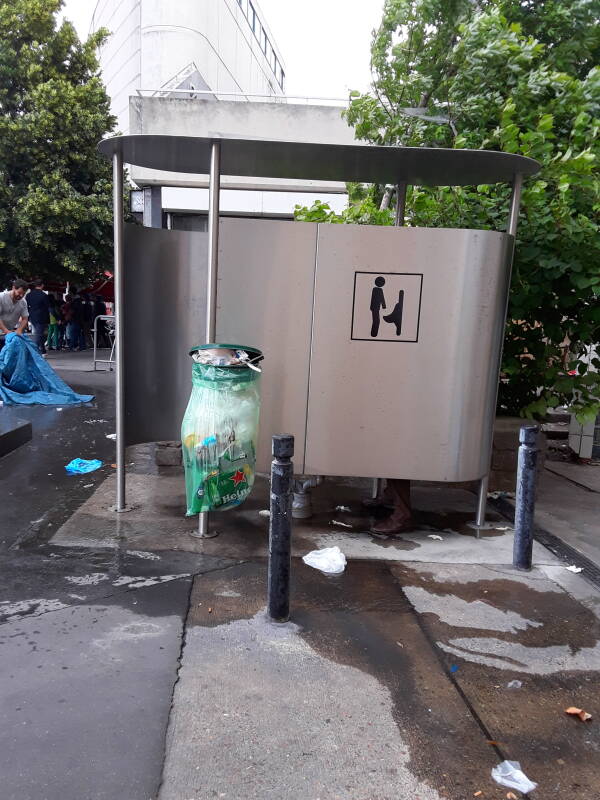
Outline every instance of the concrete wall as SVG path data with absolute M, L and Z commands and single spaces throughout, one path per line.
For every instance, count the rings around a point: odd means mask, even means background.
M 217 97 L 221 93 L 234 92 L 242 95 L 251 94 L 283 96 L 284 67 L 282 58 L 257 3 L 250 0 L 178 0 L 172 3 L 165 0 L 98 0 L 92 22 L 92 30 L 107 27 L 112 35 L 100 52 L 101 67 L 121 133 L 129 133 L 128 99 L 138 90 L 167 91 L 192 85 L 198 90 L 209 88 Z
M 233 136 L 342 144 L 351 144 L 355 142 L 353 130 L 342 117 L 340 107 L 267 102 L 246 103 L 193 99 L 135 97 L 130 100 L 130 133 L 196 136 L 209 136 L 216 133 Z M 275 191 L 345 193 L 345 184 L 334 182 L 233 177 L 224 177 L 221 184 L 225 188 L 238 188 Z M 170 186 L 205 187 L 209 184 L 207 176 L 160 172 L 132 167 L 130 176 L 140 185 L 160 184 Z

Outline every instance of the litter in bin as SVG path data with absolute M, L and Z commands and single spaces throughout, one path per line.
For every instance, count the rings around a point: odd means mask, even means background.
M 314 550 L 303 556 L 304 563 L 327 574 L 338 574 L 343 573 L 347 562 L 345 556 L 337 546 L 318 550 Z
M 565 709 L 565 713 L 573 716 L 577 716 L 582 722 L 588 721 L 592 718 L 591 714 L 580 708 L 574 707 L 570 707 Z
M 66 472 L 70 474 L 85 474 L 99 469 L 102 465 L 102 461 L 97 459 L 87 460 L 79 458 L 75 458 L 65 466 Z
M 582 572 L 583 568 L 582 567 L 578 567 L 575 565 L 571 565 L 566 567 L 567 570 L 573 573 L 577 574 Z
M 491 770 L 492 777 L 498 784 L 511 789 L 515 789 L 526 795 L 533 790 L 539 785 L 531 780 L 522 772 L 520 762 L 505 760 Z
M 211 345 L 194 348 L 191 353 L 194 362 L 192 369 L 192 391 L 182 423 L 181 436 L 186 485 L 187 515 L 216 510 L 226 510 L 240 505 L 250 493 L 254 483 L 256 450 L 260 401 L 260 371 L 252 368 L 263 358 L 259 350 L 237 346 Z
M 510 689 L 518 689 L 522 688 L 522 682 L 519 680 L 513 680 L 507 683 L 507 688 Z

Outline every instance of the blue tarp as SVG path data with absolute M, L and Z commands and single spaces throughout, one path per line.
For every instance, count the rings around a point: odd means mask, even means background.
M 80 395 L 74 392 L 55 372 L 40 354 L 35 344 L 25 337 L 9 332 L 4 348 L 0 352 L 0 397 L 6 405 L 21 404 L 65 405 L 85 403 L 94 400 L 94 395 Z

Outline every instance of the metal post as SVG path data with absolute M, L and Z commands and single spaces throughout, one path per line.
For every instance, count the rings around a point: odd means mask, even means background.
M 220 188 L 220 150 L 221 146 L 219 141 L 212 142 L 210 166 L 209 194 L 208 229 L 209 236 L 208 241 L 207 303 L 206 318 L 206 343 L 213 343 L 215 338 L 216 319 L 217 289 L 218 255 Z
M 211 151 L 209 183 L 208 236 L 207 302 L 205 338 L 207 343 L 213 343 L 216 335 L 217 277 L 218 273 L 219 206 L 220 202 L 220 162 L 221 146 L 219 141 L 212 141 Z M 197 538 L 214 538 L 218 532 L 209 532 L 208 512 L 201 512 L 199 516 Z
M 537 440 L 540 426 L 534 425 L 521 427 L 519 437 L 520 444 L 518 456 L 518 467 L 516 493 L 515 520 L 515 525 L 513 549 L 513 566 L 518 569 L 530 571 L 532 563 L 533 534 L 538 451 Z
M 399 182 L 396 187 L 397 199 L 395 221 L 395 226 L 403 226 L 405 219 L 405 212 L 407 188 L 407 182 Z
M 125 361 L 123 351 L 124 314 L 123 291 L 123 158 L 121 150 L 116 150 L 113 155 L 113 219 L 114 241 L 114 283 L 115 307 L 116 375 L 116 512 L 126 511 L 126 482 L 124 425 L 125 417 L 125 390 L 124 383 Z
M 268 614 L 275 622 L 286 622 L 289 618 L 290 594 L 292 503 L 293 485 L 293 464 L 291 460 L 294 453 L 294 436 L 284 434 L 272 436 L 272 447 L 273 458 L 271 471 L 268 584 Z
M 509 275 L 503 325 L 499 348 L 496 357 L 496 365 L 494 371 L 496 378 L 496 390 L 494 396 L 494 402 L 490 410 L 490 417 L 488 428 L 490 459 L 493 445 L 493 437 L 499 382 L 499 375 L 501 366 L 503 347 L 504 332 L 506 323 L 515 243 L 513 239 L 513 246 L 509 266 Z M 516 237 L 523 180 L 521 173 L 515 175 L 512 190 L 506 232 L 512 236 Z M 480 480 L 475 525 L 482 528 L 485 524 L 485 517 L 489 479 L 489 466 L 488 471 Z

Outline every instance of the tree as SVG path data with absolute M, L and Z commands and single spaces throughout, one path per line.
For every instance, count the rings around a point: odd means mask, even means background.
M 114 128 L 116 120 L 110 113 L 110 102 L 100 78 L 96 51 L 109 32 L 100 30 L 81 43 L 71 23 L 64 21 L 58 28 L 56 16 L 64 0 L 0 0 L 0 279 L 4 282 L 15 276 L 81 280 L 106 268 L 112 261 L 112 211 L 110 166 L 96 151 L 97 142 Z
M 360 138 L 374 143 L 501 150 L 533 157 L 543 164 L 540 174 L 525 184 L 512 280 L 499 399 L 499 412 L 543 418 L 548 408 L 563 404 L 572 405 L 581 420 L 593 418 L 600 408 L 598 374 L 588 368 L 587 359 L 592 352 L 592 366 L 600 369 L 597 346 L 600 339 L 600 239 L 598 232 L 600 185 L 598 174 L 600 115 L 600 4 L 586 0 L 386 0 L 381 27 L 374 33 L 372 47 L 373 91 L 365 95 L 355 94 L 346 116 Z M 410 225 L 503 229 L 507 215 L 509 187 L 499 186 L 412 188 L 407 197 L 407 220 Z M 351 188 L 352 217 L 362 219 L 360 209 L 368 201 L 373 209 L 387 205 L 385 187 Z M 323 210 L 299 210 L 299 217 L 317 219 Z M 382 220 L 392 225 L 391 212 Z

